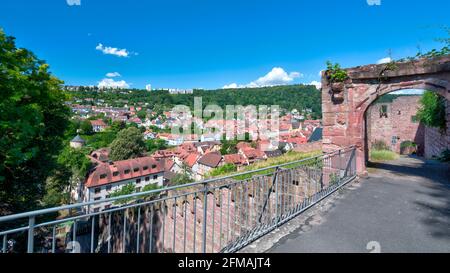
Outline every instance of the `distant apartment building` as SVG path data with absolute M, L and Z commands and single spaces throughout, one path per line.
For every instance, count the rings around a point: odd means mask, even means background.
M 108 198 L 112 192 L 119 190 L 124 186 L 130 184 L 134 185 L 137 192 L 147 185 L 152 184 L 163 186 L 164 172 L 164 161 L 159 161 L 152 157 L 142 157 L 140 158 L 104 163 L 97 165 L 89 175 L 84 185 L 82 194 L 84 202 L 102 200 Z M 115 203 L 111 202 L 101 202 L 103 203 L 91 205 L 89 210 L 95 212 L 110 208 Z

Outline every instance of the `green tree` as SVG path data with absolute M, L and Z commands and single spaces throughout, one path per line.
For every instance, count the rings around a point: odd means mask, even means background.
M 89 120 L 85 120 L 83 121 L 82 121 L 80 125 L 80 129 L 81 129 L 83 134 L 88 135 L 92 135 L 94 133 L 93 128 Z
M 47 179 L 46 188 L 46 194 L 43 199 L 46 206 L 55 206 L 70 203 L 70 191 L 80 185 L 86 176 L 91 166 L 91 162 L 85 155 L 89 152 L 78 149 L 74 149 L 67 145 L 58 156 L 57 162 L 58 164 L 52 176 Z
M 139 111 L 136 113 L 138 117 L 142 120 L 146 120 L 145 119 L 147 115 L 146 111 L 144 110 L 140 110 L 142 111 Z
M 0 129 L 1 133 L 0 138 L 0 213 L 13 213 L 38 208 L 45 191 L 45 181 L 56 166 L 56 156 L 62 147 L 62 141 L 65 130 L 69 123 L 70 110 L 64 104 L 66 96 L 60 89 L 62 82 L 52 75 L 49 71 L 49 65 L 36 57 L 33 53 L 26 49 L 16 47 L 15 38 L 8 36 L 0 28 Z
M 420 107 L 418 113 L 417 111 L 417 116 L 422 123 L 427 126 L 432 127 L 436 127 L 441 129 L 445 129 L 446 125 L 445 99 L 437 94 L 431 91 L 425 91 L 420 101 Z
M 153 153 L 158 150 L 160 150 L 167 149 L 168 147 L 165 140 L 159 139 L 150 139 L 145 142 L 147 151 L 149 153 Z
M 121 187 L 120 189 L 116 190 L 110 194 L 110 197 L 117 197 L 125 195 L 127 195 L 135 193 L 135 185 L 131 183 Z M 116 204 L 124 204 L 134 200 L 136 198 L 123 198 L 125 199 L 121 199 L 114 202 Z
M 116 139 L 112 142 L 110 146 L 111 148 L 110 159 L 115 161 L 122 160 L 139 157 L 145 152 L 145 144 L 143 139 L 143 135 L 138 128 L 130 127 L 123 130 L 118 133 Z
M 194 180 L 186 173 L 178 173 L 180 174 L 176 174 L 170 181 L 171 185 L 181 185 L 194 182 Z

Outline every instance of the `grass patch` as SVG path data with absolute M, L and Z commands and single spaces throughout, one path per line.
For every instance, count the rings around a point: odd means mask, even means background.
M 370 156 L 371 160 L 376 161 L 390 161 L 395 160 L 399 158 L 399 155 L 391 151 L 387 150 L 373 150 L 370 152 Z
M 239 171 L 220 172 L 220 175 L 213 175 L 213 172 L 206 176 L 209 178 L 224 176 L 249 171 L 256 170 L 264 168 L 301 160 L 317 156 L 322 154 L 322 151 L 313 151 L 315 152 L 304 153 L 291 151 L 279 157 L 270 158 L 264 161 L 257 162 L 246 167 Z M 235 180 L 241 180 L 248 179 L 256 175 L 269 175 L 274 172 L 275 168 L 248 174 L 240 175 L 233 178 Z M 288 169 L 293 168 L 306 163 L 304 162 L 302 163 L 295 163 L 282 167 Z M 321 163 L 321 159 L 318 163 L 316 159 L 311 159 L 311 164 L 317 164 Z

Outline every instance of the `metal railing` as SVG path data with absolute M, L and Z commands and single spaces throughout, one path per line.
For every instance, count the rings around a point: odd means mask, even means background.
M 351 147 L 335 152 L 284 164 L 188 184 L 95 201 L 64 206 L 0 217 L 1 252 L 39 252 L 43 253 L 76 252 L 106 253 L 176 252 L 188 253 L 235 252 L 310 208 L 356 177 L 355 148 Z M 105 202 L 114 204 L 109 209 L 97 211 L 91 209 Z

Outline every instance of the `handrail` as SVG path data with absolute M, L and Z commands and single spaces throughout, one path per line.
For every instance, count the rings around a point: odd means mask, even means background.
M 356 177 L 355 145 L 346 148 L 299 160 L 191 183 L 104 199 L 32 211 L 0 217 L 0 223 L 10 221 L 5 230 L 0 231 L 1 247 L 0 252 L 8 252 L 6 244 L 7 240 L 26 236 L 26 251 L 30 253 L 37 249 L 49 253 L 50 249 L 47 243 L 51 243 L 51 253 L 63 251 L 60 246 L 56 247 L 58 241 L 65 240 L 66 250 L 69 245 L 67 240 L 78 243 L 79 231 L 76 225 L 82 223 L 90 230 L 90 253 L 94 252 L 94 246 L 96 238 L 107 236 L 108 240 L 101 239 L 103 247 L 108 247 L 107 252 L 129 252 L 130 242 L 137 253 L 144 248 L 152 252 L 183 252 L 188 248 L 190 252 L 234 252 L 303 212 Z M 46 219 L 38 217 L 47 213 L 80 208 L 76 213 L 60 218 Z M 45 239 L 47 245 L 43 245 L 41 239 L 34 241 L 38 234 L 42 235 L 52 231 L 52 236 Z M 111 229 L 116 228 L 123 229 L 121 237 L 116 236 L 111 243 Z M 145 229 L 149 232 L 148 236 L 141 237 L 141 221 L 147 222 Z M 57 226 L 62 223 L 70 223 L 70 231 L 61 230 Z M 135 242 L 126 239 L 127 231 L 135 235 Z M 57 239 L 54 233 L 58 230 L 64 234 L 64 239 Z M 116 201 L 127 201 L 120 205 L 109 206 Z M 184 239 L 182 245 L 178 244 L 176 237 Z M 170 240 L 171 246 L 165 246 L 165 240 Z M 20 239 L 19 245 L 25 243 L 25 239 Z M 215 232 L 219 234 L 215 243 Z M 194 238 L 187 238 L 189 232 Z M 88 247 L 84 241 L 85 252 Z M 101 209 L 95 206 L 100 203 Z M 249 177 L 244 176 L 249 174 L 254 174 Z M 140 238 L 146 238 L 144 243 Z M 10 246 L 12 252 L 14 247 Z
M 8 215 L 0 217 L 0 223 L 13 220 L 55 212 L 63 210 L 67 210 L 107 202 L 118 201 L 118 200 L 155 194 L 162 192 L 167 191 L 212 183 L 222 180 L 229 179 L 235 177 L 254 173 L 272 169 L 281 168 L 290 165 L 304 162 L 324 156 L 334 154 L 335 152 L 323 154 L 304 159 L 266 167 L 262 168 L 220 177 L 213 178 L 202 181 L 189 183 L 181 185 L 172 186 L 159 189 L 136 193 L 103 199 L 102 200 L 90 201 L 74 204 L 42 209 L 21 213 Z M 345 150 L 353 146 L 346 148 L 340 150 Z

